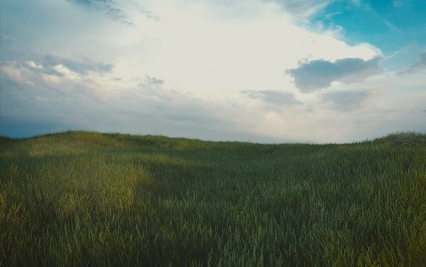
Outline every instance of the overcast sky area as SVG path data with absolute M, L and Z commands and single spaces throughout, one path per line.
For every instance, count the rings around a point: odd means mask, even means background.
M 245 141 L 265 143 L 301 142 L 306 143 L 348 143 L 367 140 L 402 131 L 426 132 L 426 15 L 426 1 L 418 0 L 152 0 L 1 0 L 1 52 L 0 135 L 18 138 L 69 130 L 81 130 L 161 135 L 220 141 Z

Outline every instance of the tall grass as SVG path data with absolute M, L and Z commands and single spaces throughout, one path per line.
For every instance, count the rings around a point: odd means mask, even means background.
M 271 145 L 234 142 L 214 142 L 159 136 L 138 136 L 119 134 L 105 134 L 79 131 L 54 134 L 25 139 L 0 138 L 0 266 L 426 266 L 426 148 L 423 144 L 426 135 L 417 133 L 398 133 L 370 141 L 350 144 L 277 144 Z

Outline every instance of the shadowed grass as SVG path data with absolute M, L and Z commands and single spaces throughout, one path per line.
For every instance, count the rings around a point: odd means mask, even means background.
M 417 133 L 398 133 L 374 140 L 350 144 L 276 144 L 272 145 L 234 142 L 215 142 L 159 136 L 140 136 L 76 131 L 53 134 L 25 139 L 0 138 L 0 266 L 355 266 L 426 266 L 426 149 L 421 140 L 426 139 L 426 135 Z

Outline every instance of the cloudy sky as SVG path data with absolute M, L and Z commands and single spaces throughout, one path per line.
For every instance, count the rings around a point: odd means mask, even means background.
M 366 140 L 401 131 L 426 132 L 426 10 L 426 0 L 144 0 L 1 0 L 1 49 L 0 134 L 12 137 L 25 137 L 54 132 L 79 129 L 104 132 L 117 132 L 137 134 L 156 134 L 212 140 L 229 140 L 259 142 L 289 142 L 340 143 Z

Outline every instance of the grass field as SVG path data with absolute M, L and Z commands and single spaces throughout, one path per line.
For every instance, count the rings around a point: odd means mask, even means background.
M 260 144 L 236 142 L 214 142 L 159 136 L 142 136 L 74 131 L 23 139 L 0 138 L 0 266 L 270 266 L 426 266 L 426 134 L 414 133 L 396 133 L 378 139 L 352 144 Z

